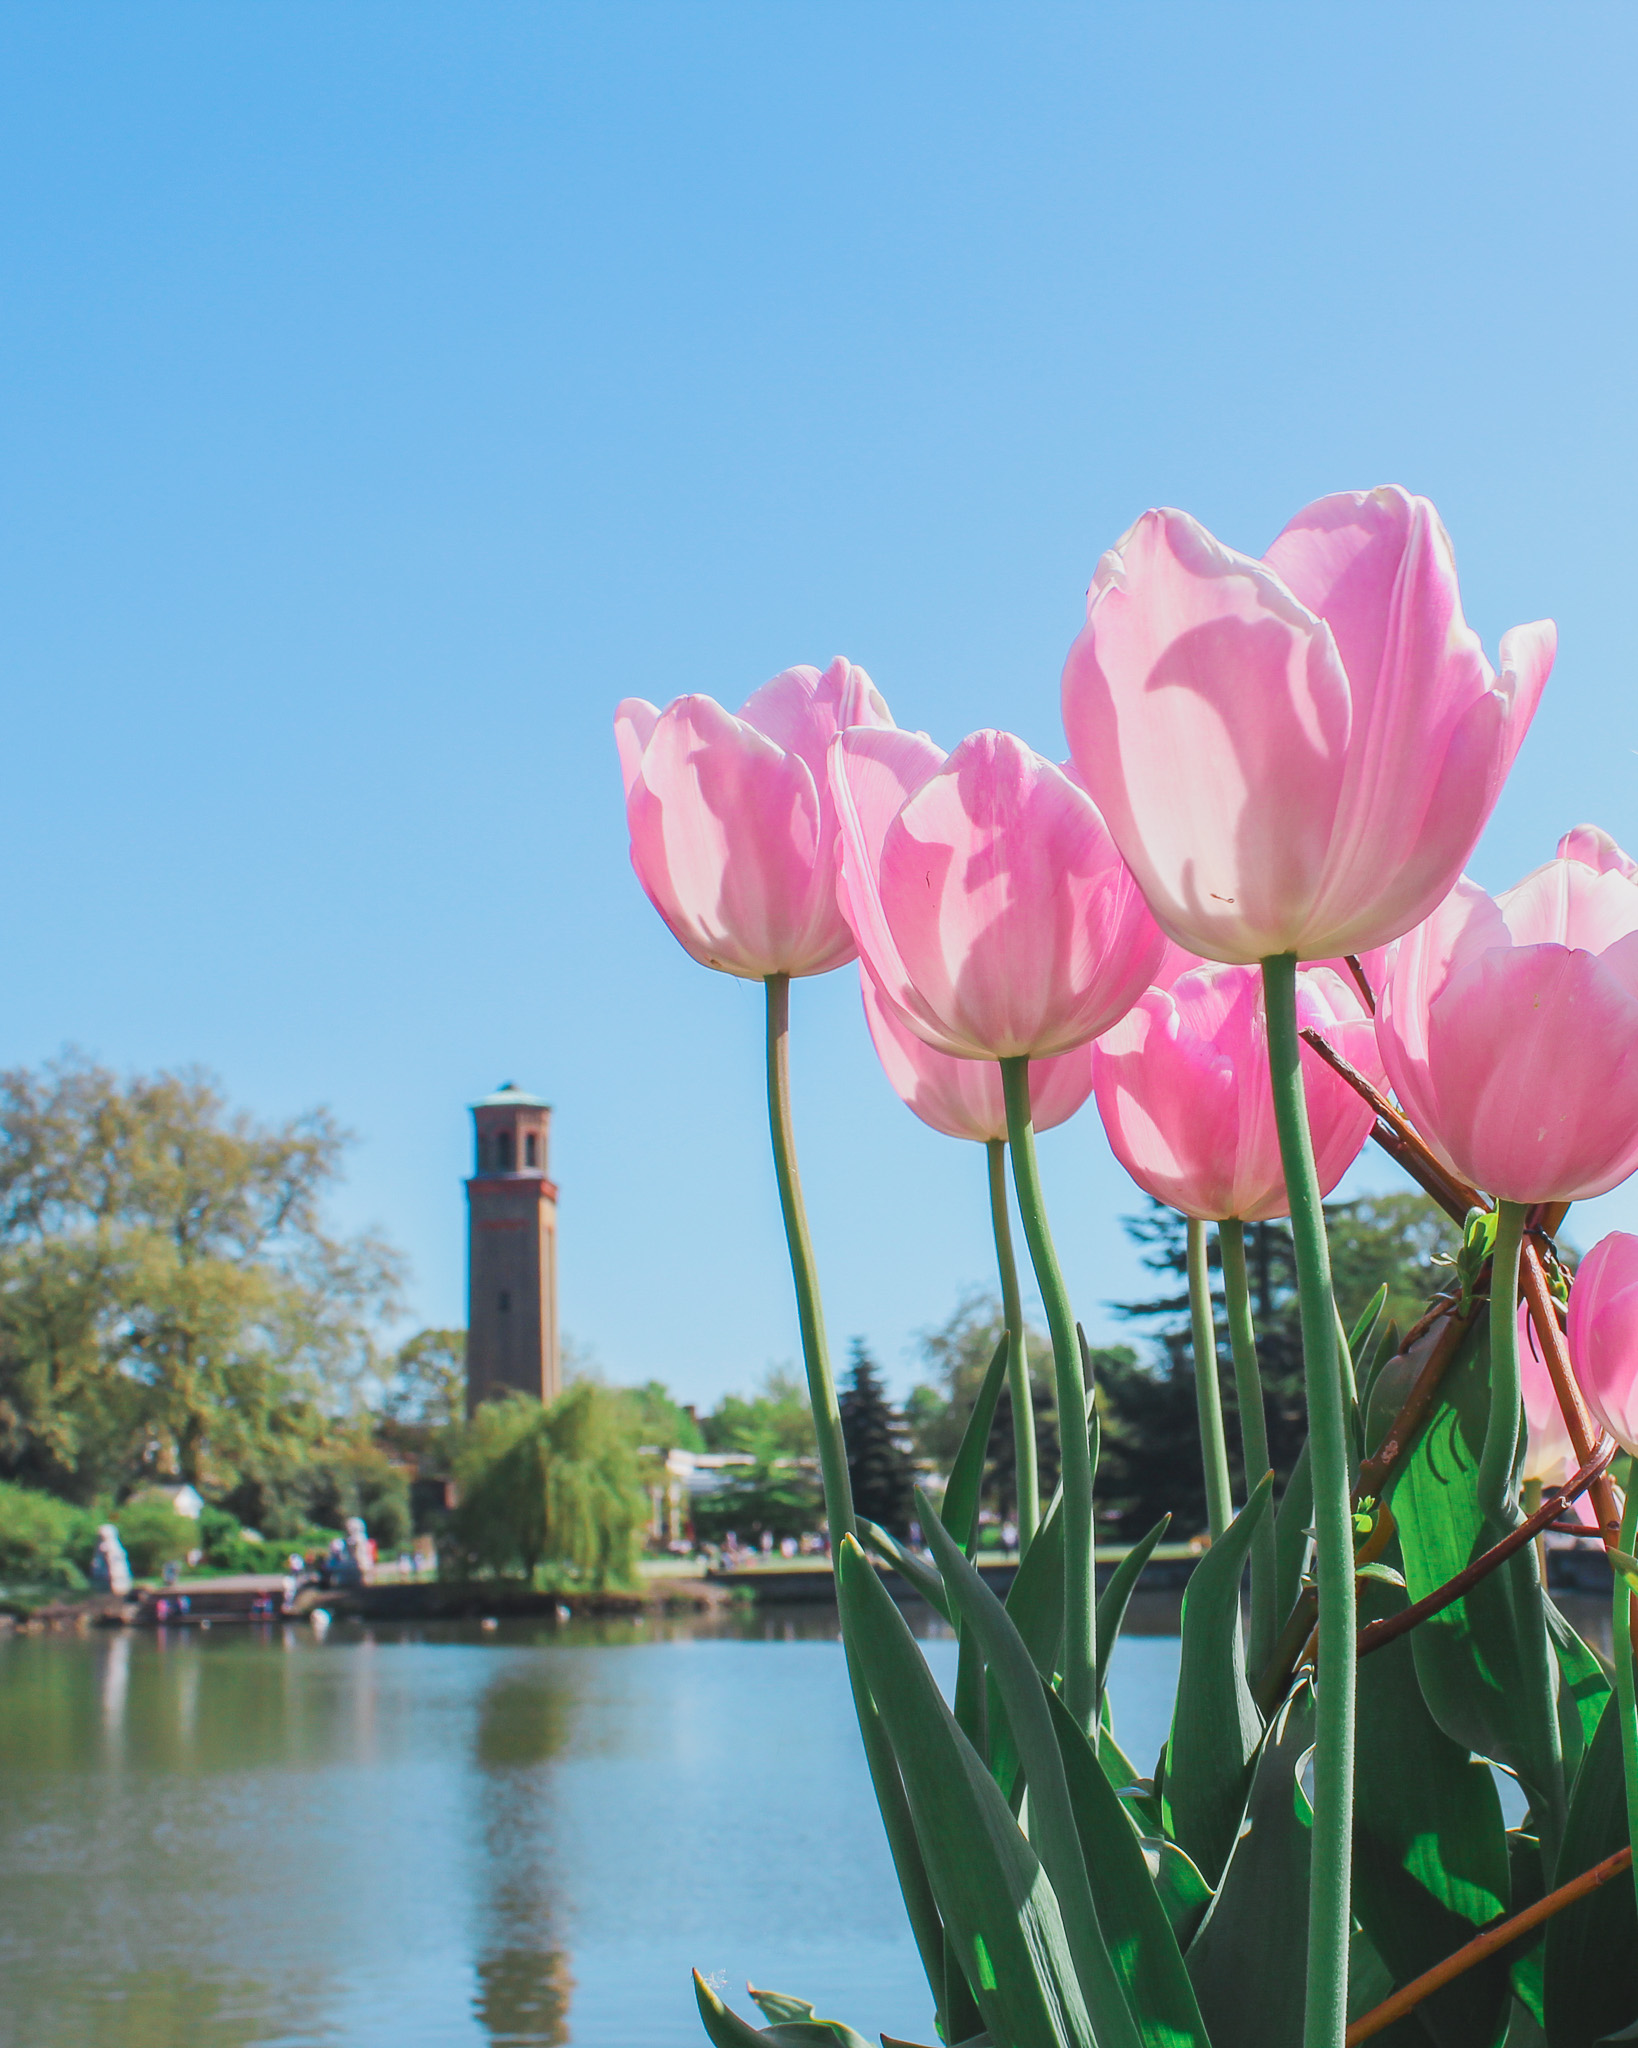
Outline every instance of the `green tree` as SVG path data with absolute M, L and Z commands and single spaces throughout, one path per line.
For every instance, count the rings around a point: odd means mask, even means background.
M 932 1377 L 912 1390 L 904 1410 L 917 1456 L 947 1474 L 958 1449 L 981 1384 L 1004 1332 L 1001 1301 L 995 1295 L 978 1289 L 965 1295 L 944 1324 L 921 1333 L 921 1359 Z M 1043 1504 L 1057 1486 L 1060 1462 L 1055 1379 L 1048 1336 L 1030 1325 L 1026 1339 Z M 982 1496 L 983 1506 L 1004 1520 L 1017 1514 L 1016 1465 L 1009 1389 L 1003 1384 L 987 1444 Z M 1094 1353 L 1094 1370 L 1136 1358 L 1124 1347 Z
M 907 1536 L 914 1511 L 915 1472 L 902 1417 L 888 1403 L 877 1367 L 862 1338 L 855 1337 L 850 1345 L 850 1369 L 839 1395 L 841 1426 L 846 1449 L 849 1479 L 855 1511 L 901 1537 Z
M 1100 1519 L 1122 1537 L 1136 1537 L 1168 1510 L 1180 1535 L 1205 1527 L 1206 1514 L 1198 1445 L 1186 1274 L 1185 1224 L 1179 1215 L 1153 1202 L 1145 1214 L 1122 1219 L 1129 1235 L 1143 1248 L 1143 1264 L 1168 1284 L 1151 1298 L 1112 1304 L 1116 1312 L 1144 1330 L 1151 1340 L 1151 1359 L 1141 1364 L 1130 1352 L 1102 1354 L 1097 1373 L 1102 1439 L 1098 1480 Z M 1389 1289 L 1385 1314 L 1402 1333 L 1449 1278 L 1447 1261 L 1459 1246 L 1459 1231 L 1425 1195 L 1405 1192 L 1327 1204 L 1326 1215 L 1338 1306 L 1350 1329 L 1385 1280 Z M 1282 1221 L 1247 1226 L 1247 1257 L 1273 1466 L 1282 1487 L 1306 1437 L 1306 1417 L 1294 1264 L 1289 1229 Z M 1213 1239 L 1212 1252 L 1221 1385 L 1236 1486 L 1243 1488 L 1232 1374 Z
M 546 1407 L 523 1395 L 484 1403 L 461 1431 L 453 1467 L 459 1500 L 448 1525 L 446 1554 L 456 1570 L 531 1579 L 543 1563 L 596 1587 L 631 1578 L 648 1503 L 642 1484 L 630 1411 L 618 1396 L 592 1382 L 582 1380 Z
M 462 1420 L 465 1412 L 466 1373 L 465 1368 L 466 1333 L 464 1329 L 424 1328 L 398 1346 L 387 1363 L 379 1410 L 388 1423 L 429 1436 Z
M 706 1449 L 716 1452 L 744 1450 L 768 1457 L 812 1458 L 817 1453 L 808 1396 L 803 1382 L 791 1372 L 777 1369 L 768 1371 L 757 1394 L 749 1398 L 730 1393 L 699 1424 Z
M 775 1539 L 799 1537 L 824 1527 L 823 1493 L 812 1461 L 757 1456 L 750 1465 L 726 1468 L 716 1489 L 694 1497 L 691 1509 L 695 1537 L 702 1542 L 720 1542 L 730 1533 L 755 1548 L 765 1533 Z
M 0 1473 L 86 1501 L 166 1473 L 214 1489 L 238 1482 L 288 1439 L 322 1429 L 373 1366 L 373 1330 L 396 1296 L 397 1262 L 377 1240 L 334 1236 L 323 1222 L 322 1197 L 337 1175 L 345 1138 L 323 1110 L 270 1126 L 229 1110 L 213 1082 L 195 1071 L 126 1080 L 75 1056 L 44 1069 L 0 1073 Z
M 673 1449 L 703 1451 L 706 1447 L 700 1427 L 691 1410 L 679 1405 L 660 1381 L 652 1380 L 638 1386 L 618 1390 L 631 1415 L 633 1431 L 640 1445 L 663 1453 Z

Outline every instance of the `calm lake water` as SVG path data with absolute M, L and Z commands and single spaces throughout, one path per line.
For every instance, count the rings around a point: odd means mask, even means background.
M 932 2041 L 930 2010 L 860 1757 L 833 1612 L 811 1610 L 738 1622 L 388 1629 L 336 1626 L 321 1640 L 307 1626 L 0 1639 L 0 2043 L 5 2048 L 467 2048 L 569 2043 L 586 2048 L 702 2048 L 688 1970 L 696 1965 L 742 2007 L 745 1979 L 803 1996 L 859 2028 Z M 1162 1741 L 1176 1669 L 1176 1639 L 1132 1634 L 1117 1647 L 1111 1685 L 1122 1743 L 1147 1766 Z M 954 1643 L 935 1638 L 926 1649 L 945 1689 L 953 1682 Z

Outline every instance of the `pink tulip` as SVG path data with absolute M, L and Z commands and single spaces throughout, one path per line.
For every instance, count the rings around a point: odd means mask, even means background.
M 1164 930 L 1201 956 L 1239 964 L 1293 952 L 1303 961 L 1357 953 L 1395 938 L 1428 914 L 1452 886 L 1488 817 L 1535 709 L 1557 645 L 1551 622 L 1516 628 L 1503 638 L 1499 678 L 1462 617 L 1452 549 L 1431 503 L 1391 487 L 1323 498 L 1299 513 L 1261 561 L 1231 551 L 1181 511 L 1148 511 L 1099 565 L 1088 598 L 1088 617 L 1063 670 L 1063 712 L 1074 760 Z
M 1289 1213 L 1274 1114 L 1260 970 L 1197 962 L 1167 986 L 1150 987 L 1127 1016 L 1097 1042 L 1093 1086 L 1111 1148 L 1139 1186 L 1158 1200 L 1200 1220 L 1261 1220 Z M 1361 1152 L 1375 1118 L 1369 1106 L 1304 1044 L 1301 1058 L 1320 1189 L 1328 1195 Z M 1299 1027 L 1316 1027 L 1344 1057 L 1374 1080 L 1382 1079 L 1371 1021 L 1351 981 L 1328 965 L 1301 972 L 1296 986 Z
M 826 747 L 844 726 L 892 727 L 888 709 L 866 673 L 840 657 L 822 674 L 810 665 L 788 669 L 757 690 L 733 717 L 707 695 L 680 696 L 661 711 L 643 699 L 626 699 L 617 709 L 615 727 L 625 785 L 633 867 L 649 898 L 686 951 L 703 964 L 743 978 L 824 973 L 854 957 L 854 942 L 836 903 L 837 823 L 826 771 Z
M 1402 1105 L 1437 1155 L 1466 1179 L 1502 1198 L 1521 1203 L 1568 1201 L 1604 1193 L 1638 1168 L 1638 881 L 1625 872 L 1621 852 L 1610 841 L 1603 871 L 1575 857 L 1554 858 L 1495 901 L 1465 877 L 1435 913 L 1398 943 L 1378 1002 L 1377 1031 L 1385 1066 Z
M 889 1006 L 928 1044 L 955 1057 L 992 1060 L 1021 1055 L 1042 1059 L 1084 1044 L 1119 1018 L 1147 985 L 1165 944 L 1091 800 L 1067 775 L 1010 735 L 989 730 L 967 737 L 947 758 L 924 735 L 854 728 L 833 743 L 830 772 L 843 831 L 840 900 L 858 943 L 861 959 Z
M 1527 1306 L 1521 1304 L 1518 1314 L 1521 1389 L 1527 1429 L 1527 1441 L 1523 1477 L 1549 1488 L 1563 1485 L 1575 1471 L 1579 1462 L 1541 1349 L 1540 1340 Z
M 1594 1417 L 1630 1454 L 1638 1455 L 1638 1237 L 1617 1231 L 1600 1240 L 1580 1263 L 1570 1290 L 1568 1336 L 1572 1364 L 1580 1389 Z
M 860 966 L 861 993 L 871 1036 L 887 1078 L 907 1106 L 925 1123 L 948 1136 L 982 1142 L 1005 1140 L 1008 1134 L 1000 1067 L 996 1061 L 954 1057 L 934 1049 L 917 1036 L 880 994 L 867 971 Z M 1092 1087 L 1092 1046 L 1087 1044 L 1055 1057 L 1032 1062 L 1029 1075 L 1033 1127 L 1038 1134 L 1070 1119 L 1083 1104 Z

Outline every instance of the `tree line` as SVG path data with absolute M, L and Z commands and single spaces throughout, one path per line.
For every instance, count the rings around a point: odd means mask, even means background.
M 659 1457 L 672 1448 L 737 1453 L 718 1490 L 692 1498 L 694 1534 L 702 1541 L 797 1536 L 822 1526 L 809 1405 L 799 1377 L 775 1368 L 752 1394 L 726 1394 L 708 1414 L 680 1405 L 661 1381 L 612 1389 L 569 1347 L 569 1391 L 552 1407 L 511 1399 L 464 1417 L 464 1332 L 427 1329 L 394 1346 L 384 1336 L 400 1306 L 402 1263 L 378 1237 L 335 1232 L 325 1214 L 348 1138 L 324 1110 L 264 1123 L 231 1108 L 211 1077 L 194 1071 L 125 1078 L 74 1054 L 44 1068 L 0 1072 L 0 1576 L 18 1576 L 20 1558 L 88 1553 L 97 1518 L 119 1517 L 145 1562 L 188 1538 L 213 1562 L 245 1568 L 326 1537 L 357 1513 L 388 1548 L 412 1534 L 411 1474 L 448 1473 L 460 1504 L 436 1529 L 451 1569 L 627 1576 L 641 1544 Z M 1113 1304 L 1139 1342 L 1095 1349 L 1105 1537 L 1134 1536 L 1171 1506 L 1181 1532 L 1205 1517 L 1194 1443 L 1193 1379 L 1181 1219 L 1155 1205 L 1125 1222 L 1157 1284 L 1148 1298 Z M 898 1409 L 866 1344 L 855 1338 L 841 1388 L 844 1428 L 860 1512 L 903 1535 L 913 1519 L 913 1484 L 947 1468 L 1002 1327 L 999 1301 L 976 1291 L 918 1343 L 919 1381 Z M 1355 1314 L 1382 1272 L 1392 1275 L 1389 1313 L 1407 1328 L 1454 1247 L 1454 1232 L 1419 1194 L 1330 1205 L 1333 1262 L 1345 1315 Z M 1288 1468 L 1302 1428 L 1300 1349 L 1290 1237 L 1283 1224 L 1248 1231 L 1274 1461 Z M 1057 1428 L 1049 1343 L 1032 1330 L 1028 1344 L 1046 1491 L 1057 1479 Z M 994 1522 L 1015 1512 L 1011 1422 L 1004 1391 L 987 1450 L 984 1503 Z M 159 1484 L 192 1484 L 209 1503 L 202 1523 L 180 1531 L 150 1496 Z M 1233 1376 L 1224 1372 L 1224 1396 L 1233 1435 Z

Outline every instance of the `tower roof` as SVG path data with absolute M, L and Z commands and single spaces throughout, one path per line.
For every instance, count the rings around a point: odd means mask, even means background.
M 498 1089 L 470 1106 L 475 1109 L 486 1107 L 539 1108 L 549 1109 L 552 1105 L 545 1099 L 518 1089 L 513 1082 L 502 1083 Z

